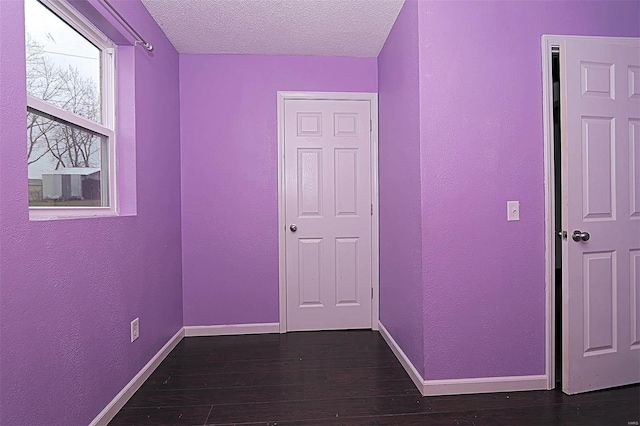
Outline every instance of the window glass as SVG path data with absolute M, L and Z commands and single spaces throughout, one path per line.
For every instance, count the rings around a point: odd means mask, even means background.
M 108 194 L 106 190 L 108 167 L 105 163 L 108 146 L 106 138 L 31 111 L 27 113 L 28 173 L 29 201 L 30 207 L 100 207 L 109 205 Z
M 101 102 L 101 51 L 73 28 L 36 0 L 25 0 L 25 9 L 27 92 L 31 95 L 95 122 L 102 123 Z
M 114 101 L 115 97 L 114 76 L 114 45 L 68 3 L 51 0 L 25 0 L 25 30 L 27 101 L 27 142 L 29 218 L 42 219 L 117 214 L 115 187 L 115 162 Z

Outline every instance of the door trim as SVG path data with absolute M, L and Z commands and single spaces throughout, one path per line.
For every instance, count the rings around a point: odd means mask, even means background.
M 555 337 L 556 333 L 555 324 L 555 242 L 554 215 L 555 209 L 554 176 L 554 163 L 553 152 L 554 145 L 553 112 L 553 86 L 551 69 L 552 59 L 552 48 L 558 47 L 562 56 L 567 40 L 578 40 L 602 42 L 611 42 L 633 46 L 637 45 L 639 39 L 630 37 L 565 36 L 561 35 L 541 35 L 542 57 L 543 123 L 544 147 L 544 163 L 545 237 L 545 371 L 547 382 L 547 389 L 555 389 Z M 564 122 L 566 115 L 565 104 L 561 102 L 560 120 Z M 566 176 L 566 164 L 561 163 L 561 174 Z M 565 78 L 562 69 L 560 73 L 561 85 Z M 564 366 L 563 372 L 568 371 L 568 367 Z M 563 321 L 563 327 L 566 327 L 566 321 Z M 566 328 L 562 332 L 569 332 Z M 566 185 L 565 179 L 562 185 Z
M 371 184 L 373 211 L 372 217 L 371 274 L 373 294 L 371 309 L 371 326 L 372 330 L 378 330 L 379 308 L 379 207 L 378 184 L 378 93 L 337 92 L 299 92 L 277 91 L 277 100 L 278 146 L 278 235 L 279 257 L 279 332 L 283 333 L 287 332 L 286 273 L 286 245 L 285 196 L 286 192 L 284 168 L 284 109 L 285 101 L 289 99 L 320 100 L 338 100 L 369 101 L 372 124 L 371 133 Z

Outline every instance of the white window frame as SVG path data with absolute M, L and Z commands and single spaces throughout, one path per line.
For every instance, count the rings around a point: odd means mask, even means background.
M 29 220 L 41 220 L 118 215 L 118 207 L 116 169 L 116 134 L 115 129 L 116 107 L 116 95 L 115 78 L 116 72 L 115 59 L 115 44 L 103 34 L 90 22 L 68 3 L 64 0 L 36 0 L 48 8 L 61 19 L 101 50 L 101 103 L 102 124 L 90 120 L 35 97 L 27 93 L 27 110 L 79 128 L 107 139 L 107 163 L 108 207 L 92 207 L 88 206 L 74 207 L 51 207 L 29 206 Z

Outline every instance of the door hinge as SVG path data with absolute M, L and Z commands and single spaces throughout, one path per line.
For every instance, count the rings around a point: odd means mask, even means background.
M 374 297 L 374 290 L 375 289 L 371 288 L 371 299 L 375 298 Z
M 371 204 L 371 215 L 373 215 L 373 204 Z
M 370 118 L 370 132 L 372 132 L 372 121 Z

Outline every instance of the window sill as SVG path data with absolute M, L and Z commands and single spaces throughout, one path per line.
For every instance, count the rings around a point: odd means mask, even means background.
M 81 219 L 107 217 L 114 217 L 119 215 L 113 208 L 106 207 L 104 208 L 97 207 L 89 208 L 61 208 L 39 207 L 29 207 L 29 221 L 36 221 L 58 220 L 73 219 Z

